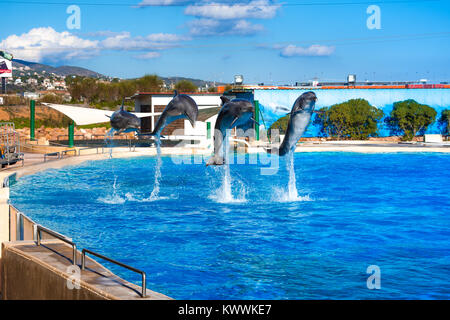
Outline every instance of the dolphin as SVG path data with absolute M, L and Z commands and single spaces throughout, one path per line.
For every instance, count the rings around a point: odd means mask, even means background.
M 193 127 L 195 127 L 195 123 L 197 119 L 198 115 L 198 107 L 194 99 L 187 95 L 183 94 L 179 94 L 175 89 L 173 98 L 165 108 L 159 118 L 154 129 L 151 133 L 143 134 L 146 135 L 155 136 L 159 137 L 164 128 L 169 124 L 175 120 L 183 118 L 187 118 Z
M 247 100 L 238 98 L 231 100 L 227 97 L 221 96 L 222 103 L 222 107 L 217 117 L 214 134 L 214 155 L 208 161 L 206 165 L 224 165 L 223 146 L 223 142 L 226 138 L 227 130 L 239 126 L 245 125 L 249 120 L 253 120 L 254 108 L 253 104 Z
M 274 148 L 266 149 L 267 152 L 277 154 L 280 156 L 284 156 L 294 150 L 299 139 L 301 138 L 310 122 L 311 116 L 314 111 L 315 103 L 317 99 L 315 92 L 309 91 L 304 93 L 299 97 L 295 101 L 291 111 L 289 120 L 286 132 L 284 139 L 279 148 Z
M 140 119 L 135 115 L 131 113 L 124 110 L 124 99 L 120 108 L 120 109 L 114 112 L 110 117 L 110 123 L 112 128 L 109 132 L 109 135 L 118 134 L 124 132 L 128 132 L 135 131 L 139 132 L 140 123 Z

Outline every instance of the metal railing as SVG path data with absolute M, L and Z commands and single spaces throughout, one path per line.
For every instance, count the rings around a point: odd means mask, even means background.
M 24 240 L 35 240 L 38 246 L 40 246 L 43 239 L 42 236 L 42 232 L 46 233 L 72 246 L 72 264 L 77 266 L 77 245 L 70 239 L 63 235 L 36 223 L 10 204 L 10 219 L 14 218 L 16 221 L 13 234 L 10 230 L 9 241 Z M 82 270 L 85 270 L 86 262 L 86 253 L 90 254 L 130 270 L 142 275 L 142 291 L 139 293 L 142 298 L 146 298 L 146 273 L 143 271 L 132 267 L 87 249 L 82 249 L 82 262 L 81 264 Z M 25 220 L 27 220 L 27 230 L 25 230 Z M 15 216 L 11 215 L 14 210 Z
M 54 156 L 56 156 L 58 160 L 59 158 L 60 160 L 61 156 L 60 152 L 51 152 L 53 153 L 48 153 L 44 154 L 44 162 L 48 161 L 47 160 L 47 157 Z
M 82 137 L 82 140 L 85 140 L 85 136 L 82 134 L 75 134 L 72 136 L 77 137 Z M 57 141 L 61 140 L 60 139 L 60 137 L 69 137 L 69 135 L 67 134 L 63 134 L 65 135 L 58 135 L 57 137 Z
M 61 151 L 61 155 L 60 158 L 62 159 L 64 155 L 68 154 L 69 152 L 73 152 L 74 154 L 72 155 L 76 156 L 77 154 L 77 150 L 75 149 L 68 149 L 70 150 L 65 150 Z
M 78 149 L 78 153 L 79 157 L 81 155 L 81 151 L 83 150 L 87 150 L 96 149 L 96 154 L 99 154 L 99 151 L 101 148 L 101 152 L 100 153 L 102 154 L 104 153 L 104 149 L 106 149 L 102 146 L 100 147 L 90 147 L 80 148 Z
M 77 265 L 77 256 L 76 258 L 77 251 L 76 244 L 66 237 L 52 230 L 46 228 L 40 225 L 37 225 L 36 230 L 37 228 L 37 245 L 40 246 L 41 244 L 42 237 L 41 233 L 42 231 L 72 246 L 73 252 L 72 263 L 73 265 Z
M 118 265 L 125 268 L 135 272 L 141 274 L 142 278 L 142 288 L 141 297 L 144 298 L 146 297 L 146 273 L 143 271 L 127 265 L 125 264 L 109 258 L 105 256 L 92 251 L 87 249 L 83 249 L 82 252 L 82 262 L 81 267 L 82 265 L 82 270 L 85 270 L 86 258 L 85 260 L 86 253 L 88 253 L 97 257 L 105 260 Z

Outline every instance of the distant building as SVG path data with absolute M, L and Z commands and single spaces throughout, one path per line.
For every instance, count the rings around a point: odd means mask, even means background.
M 60 81 L 56 80 L 54 81 L 53 82 L 53 86 L 58 89 L 59 88 L 66 89 L 66 84 L 64 80 Z
M 40 96 L 39 93 L 31 92 L 25 92 L 22 94 L 24 98 L 31 99 L 39 99 Z

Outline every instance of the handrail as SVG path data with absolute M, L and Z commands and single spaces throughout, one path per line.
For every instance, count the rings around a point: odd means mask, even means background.
M 61 158 L 63 158 L 63 154 L 64 155 L 70 152 L 74 152 L 74 156 L 78 155 L 77 154 L 77 150 L 75 149 L 67 149 L 69 150 L 65 150 L 61 151 Z
M 82 270 L 85 270 L 85 265 L 86 261 L 85 257 L 86 253 L 88 253 L 95 256 L 120 266 L 128 269 L 137 273 L 140 273 L 142 276 L 142 288 L 141 297 L 144 298 L 146 297 L 146 273 L 143 271 L 132 267 L 125 264 L 109 258 L 105 256 L 92 251 L 87 249 L 83 249 L 82 252 Z
M 80 137 L 80 136 L 84 138 L 81 140 L 86 140 L 83 134 L 75 134 L 72 136 L 76 137 Z M 62 135 L 58 135 L 57 137 L 57 141 L 59 141 L 59 138 L 62 137 L 67 137 L 65 136 L 69 137 L 69 136 L 68 134 L 64 134 Z
M 53 153 L 48 153 L 44 154 L 44 162 L 46 162 L 48 156 L 57 156 L 57 159 L 60 159 L 61 157 L 61 156 L 60 152 L 51 152 Z
M 71 245 L 73 249 L 73 257 L 72 264 L 75 265 L 77 264 L 76 252 L 77 254 L 76 244 L 70 240 L 66 237 L 54 231 L 44 227 L 38 224 L 36 228 L 37 228 L 37 245 L 40 246 L 41 244 L 41 231 L 42 231 L 55 237 L 58 239 Z

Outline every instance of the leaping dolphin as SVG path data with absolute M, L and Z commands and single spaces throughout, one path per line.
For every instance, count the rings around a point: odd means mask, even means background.
M 169 124 L 174 121 L 178 119 L 184 118 L 188 119 L 193 127 L 195 127 L 195 123 L 197 119 L 198 115 L 198 107 L 194 99 L 189 96 L 184 94 L 179 94 L 175 89 L 173 98 L 165 108 L 159 118 L 153 131 L 147 135 L 155 136 L 159 137 L 164 128 Z
M 238 98 L 231 100 L 227 97 L 221 96 L 222 103 L 222 107 L 217 117 L 214 133 L 214 155 L 208 161 L 206 165 L 224 165 L 223 146 L 223 142 L 227 137 L 227 130 L 239 126 L 246 124 L 250 120 L 251 120 L 254 113 L 254 106 L 250 101 Z
M 304 93 L 295 101 L 291 111 L 289 120 L 285 136 L 283 141 L 279 148 L 273 148 L 265 150 L 269 153 L 273 153 L 282 156 L 294 150 L 299 139 L 301 138 L 310 122 L 311 116 L 314 111 L 315 103 L 317 99 L 315 92 L 309 91 Z
M 139 132 L 140 124 L 140 119 L 135 115 L 125 110 L 124 109 L 124 99 L 120 108 L 120 109 L 114 112 L 110 117 L 110 123 L 112 128 L 108 133 L 111 137 L 114 133 L 119 134 L 123 132 L 128 132 L 135 131 Z

